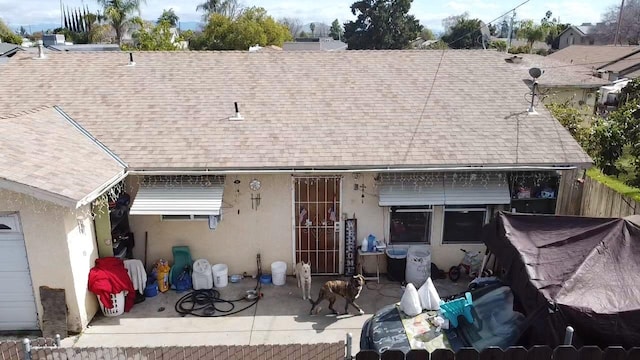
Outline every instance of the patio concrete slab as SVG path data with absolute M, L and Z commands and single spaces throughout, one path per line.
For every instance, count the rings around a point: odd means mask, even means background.
M 217 317 L 196 317 L 191 315 L 183 316 L 175 311 L 176 301 L 187 294 L 170 291 L 136 304 L 130 312 L 117 317 L 106 317 L 99 314 L 80 336 L 62 341 L 64 346 L 87 347 L 121 346 L 134 347 L 152 346 L 243 345 L 335 342 L 346 339 L 346 333 L 353 333 L 354 353 L 359 349 L 360 332 L 364 322 L 382 307 L 399 301 L 404 291 L 400 284 L 381 279 L 380 283 L 368 281 L 357 302 L 363 309 L 366 315 L 359 316 L 354 308 L 349 307 L 349 314 L 331 315 L 327 301 L 321 303 L 322 311 L 316 315 L 309 315 L 311 305 L 308 300 L 303 300 L 301 290 L 297 288 L 295 278 L 289 276 L 284 286 L 262 285 L 261 290 L 263 296 L 256 305 L 229 316 Z M 248 278 L 219 290 L 221 299 L 240 299 L 248 289 L 256 287 L 256 280 Z M 435 280 L 441 297 L 464 291 L 465 282 L 453 283 L 447 280 Z M 313 278 L 311 294 L 315 300 L 323 283 L 336 277 L 318 277 Z M 339 297 L 334 307 L 343 313 L 345 300 Z M 240 309 L 250 304 L 244 300 L 235 302 L 236 309 Z M 215 304 L 221 310 L 229 310 L 229 304 Z

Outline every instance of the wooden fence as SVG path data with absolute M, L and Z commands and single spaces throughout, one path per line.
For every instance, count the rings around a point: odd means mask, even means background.
M 620 218 L 636 214 L 640 214 L 640 204 L 634 200 L 619 193 L 607 186 L 585 175 L 584 182 L 577 181 L 582 173 L 574 170 L 564 172 L 561 181 L 558 200 L 556 208 L 556 213 L 560 215 L 576 215 L 594 217 L 603 217 Z
M 431 353 L 424 350 L 412 350 L 406 354 L 396 350 L 390 350 L 382 353 L 381 355 L 373 351 L 361 351 L 356 356 L 356 360 L 467 360 L 636 360 L 640 359 L 640 348 L 634 348 L 629 351 L 619 347 L 613 347 L 602 350 L 598 347 L 584 347 L 578 350 L 571 346 L 560 346 L 554 350 L 547 346 L 536 346 L 529 349 L 521 347 L 511 347 L 504 351 L 498 348 L 488 348 L 479 353 L 474 349 L 463 349 L 456 353 L 445 349 L 439 349 Z

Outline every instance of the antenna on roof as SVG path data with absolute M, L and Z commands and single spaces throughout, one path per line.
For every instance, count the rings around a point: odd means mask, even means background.
M 527 111 L 529 115 L 535 115 L 538 113 L 535 109 L 535 99 L 537 95 L 536 93 L 536 89 L 538 85 L 537 79 L 543 74 L 543 71 L 539 68 L 536 67 L 529 69 L 529 74 L 533 79 L 532 85 L 531 100 L 530 106 L 528 110 Z
M 240 120 L 244 120 L 244 117 L 240 114 L 237 102 L 234 102 L 235 110 L 235 116 L 229 118 L 229 120 L 239 121 Z
M 128 62 L 127 66 L 135 66 L 136 63 L 134 62 L 133 57 L 133 53 L 130 52 L 129 55 L 129 64 Z
M 482 45 L 485 50 L 486 50 L 490 40 L 491 33 L 489 27 L 482 21 L 480 21 L 480 28 Z

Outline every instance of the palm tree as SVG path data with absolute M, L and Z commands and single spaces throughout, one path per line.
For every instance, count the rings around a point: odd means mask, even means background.
M 158 24 L 164 21 L 165 22 L 169 23 L 172 27 L 176 26 L 179 20 L 179 18 L 173 9 L 173 8 L 168 9 L 170 10 L 163 9 L 163 12 L 157 21 Z
M 132 15 L 137 12 L 140 16 L 140 7 L 141 3 L 145 3 L 145 0 L 96 0 L 103 8 L 103 13 L 106 19 L 108 20 L 115 31 L 117 43 L 122 46 L 122 38 L 126 30 L 133 23 L 132 21 L 136 17 Z
M 242 13 L 242 6 L 238 2 L 238 0 L 206 0 L 200 4 L 196 7 L 196 11 L 203 11 L 203 21 L 207 22 L 212 14 L 219 14 L 225 16 L 229 18 L 234 19 Z

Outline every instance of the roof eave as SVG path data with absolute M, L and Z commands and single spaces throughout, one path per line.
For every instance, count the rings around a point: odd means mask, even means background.
M 35 187 L 10 180 L 2 178 L 0 178 L 0 188 L 15 192 L 34 197 L 38 199 L 56 204 L 65 207 L 76 208 L 77 200 L 70 198 L 66 196 Z
M 97 188 L 75 203 L 75 207 L 79 208 L 92 202 L 107 191 L 124 179 L 125 179 L 128 174 L 128 172 L 124 169 L 103 184 Z

